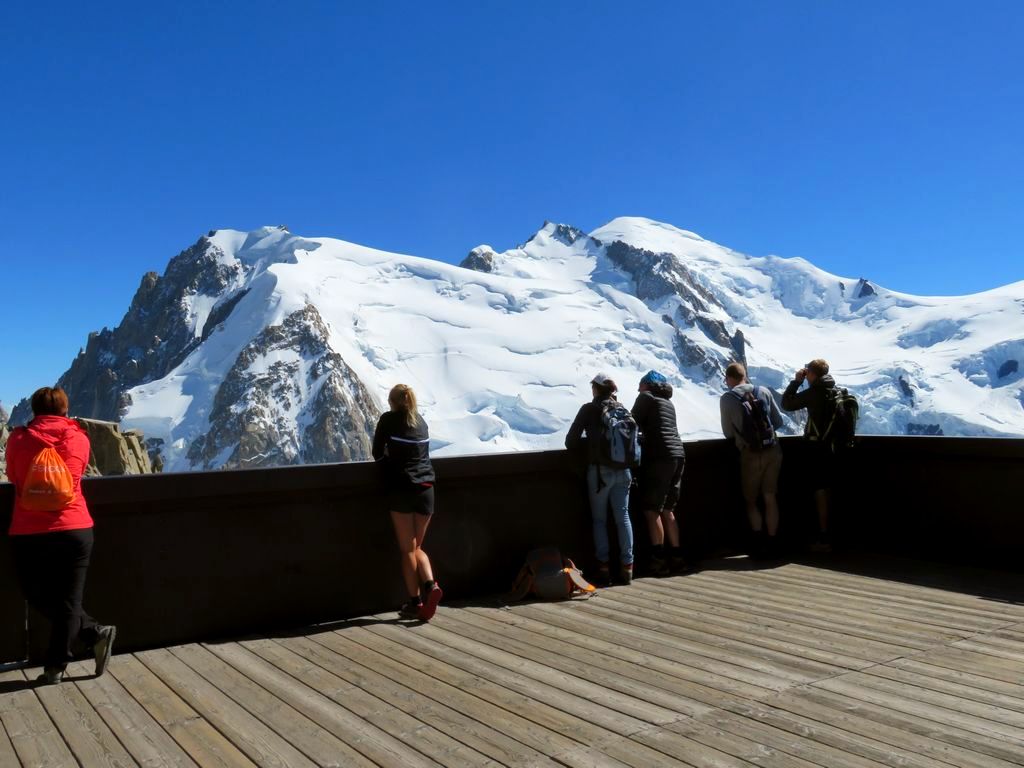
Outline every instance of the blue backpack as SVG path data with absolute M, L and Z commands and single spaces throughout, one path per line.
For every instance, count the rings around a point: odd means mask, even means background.
M 749 450 L 757 452 L 771 448 L 777 444 L 777 437 L 767 409 L 758 395 L 760 388 L 755 389 L 742 395 L 732 392 L 740 401 L 743 413 L 742 426 L 742 437 Z
M 606 465 L 621 469 L 638 467 L 640 463 L 641 451 L 638 426 L 631 413 L 624 405 L 610 398 L 601 405 L 601 453 Z

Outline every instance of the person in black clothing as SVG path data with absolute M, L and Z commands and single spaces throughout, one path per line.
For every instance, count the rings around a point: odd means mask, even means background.
M 647 520 L 652 547 L 651 569 L 655 576 L 664 576 L 685 570 L 686 564 L 681 554 L 678 524 L 674 512 L 679 498 L 685 463 L 685 451 L 678 432 L 675 409 L 671 401 L 673 390 L 665 377 L 656 371 L 649 371 L 640 381 L 639 394 L 632 408 L 632 413 L 641 433 L 642 456 L 640 474 L 640 488 L 644 513 Z M 666 558 L 665 541 L 667 537 L 670 550 Z
M 602 449 L 602 416 L 604 408 L 618 405 L 615 395 L 618 386 L 605 374 L 599 374 L 591 380 L 593 400 L 581 407 L 566 436 L 565 445 L 571 451 L 587 454 L 587 484 L 592 517 L 595 552 L 599 565 L 597 583 L 605 587 L 611 583 L 609 563 L 610 549 L 607 527 L 609 507 L 617 528 L 620 551 L 620 576 L 623 583 L 630 584 L 633 574 L 633 533 L 629 515 L 629 494 L 632 478 L 630 470 L 613 465 Z
M 830 495 L 834 471 L 834 455 L 827 444 L 820 439 L 825 433 L 833 414 L 834 404 L 829 391 L 835 389 L 834 379 L 829 374 L 829 363 L 822 359 L 814 359 L 797 372 L 782 396 L 782 409 L 788 411 L 807 409 L 807 419 L 804 435 L 810 444 L 808 475 L 814 493 L 818 519 L 818 534 L 811 547 L 815 552 L 827 552 L 831 550 L 829 539 L 829 517 Z M 805 380 L 808 386 L 804 389 L 800 389 Z
M 389 393 L 390 411 L 382 414 L 375 430 L 372 452 L 373 458 L 382 465 L 388 506 L 402 558 L 402 572 L 410 598 L 399 610 L 400 617 L 430 621 L 443 594 L 434 577 L 430 561 L 422 546 L 434 509 L 434 470 L 429 457 L 429 434 L 427 424 L 418 412 L 415 394 L 409 386 L 399 383 Z

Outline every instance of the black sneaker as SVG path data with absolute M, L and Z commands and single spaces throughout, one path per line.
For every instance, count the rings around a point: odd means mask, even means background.
M 633 579 L 633 565 L 631 562 L 630 564 L 621 566 L 620 573 L 620 580 L 623 585 L 630 585 Z
M 609 566 L 606 562 L 599 565 L 592 583 L 597 587 L 604 588 L 611 586 L 611 579 Z
M 42 685 L 54 685 L 62 682 L 65 670 L 57 668 L 44 668 L 44 672 L 36 678 L 36 683 Z
M 654 577 L 661 578 L 666 577 L 670 575 L 670 568 L 669 563 L 664 557 L 652 556 L 650 563 L 650 569 L 651 573 Z
M 419 619 L 422 606 L 422 602 L 417 598 L 411 599 L 400 608 L 398 612 L 400 618 L 407 619 Z
M 113 645 L 116 635 L 116 627 L 112 625 L 96 627 L 98 638 L 93 647 L 95 662 L 95 676 L 98 677 L 104 674 L 110 659 Z
M 676 575 L 689 573 L 693 570 L 685 558 L 680 555 L 671 558 L 669 568 L 671 574 L 676 574 Z

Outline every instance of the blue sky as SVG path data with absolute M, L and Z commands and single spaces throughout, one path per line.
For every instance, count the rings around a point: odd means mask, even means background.
M 482 241 L 502 250 L 523 241 L 547 218 L 591 229 L 620 214 L 665 220 L 747 253 L 806 257 L 823 268 L 913 293 L 968 293 L 1024 278 L 1024 4 L 1016 2 L 549 2 L 268 3 L 94 4 L 7 4 L 0 15 L 0 270 L 7 321 L 0 345 L 0 401 L 8 404 L 61 374 L 92 330 L 119 322 L 144 271 L 156 270 L 208 229 L 284 224 L 302 235 L 339 237 L 376 247 L 455 261 Z

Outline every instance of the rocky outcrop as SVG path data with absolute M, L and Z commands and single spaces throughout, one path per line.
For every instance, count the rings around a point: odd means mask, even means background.
M 163 377 L 189 354 L 201 340 L 203 329 L 194 327 L 200 320 L 195 310 L 198 297 L 216 297 L 237 280 L 245 269 L 237 261 L 225 258 L 223 252 L 207 237 L 202 237 L 195 244 L 172 259 L 162 277 L 151 271 L 144 276 L 127 312 L 117 328 L 90 333 L 87 343 L 58 382 L 69 395 L 71 413 L 103 421 L 118 421 L 126 404 L 125 392 L 133 386 Z M 11 422 L 16 425 L 25 424 L 31 417 L 30 404 L 24 399 L 12 413 Z
M 122 431 L 117 423 L 85 419 L 78 419 L 79 423 L 86 429 L 90 440 L 91 448 L 90 460 L 85 472 L 85 476 L 106 476 L 148 474 L 155 472 L 145 447 L 144 436 L 137 430 Z M 4 451 L 9 434 L 9 426 L 3 422 L 0 426 L 0 482 L 6 482 Z
M 317 309 L 311 304 L 287 317 L 280 325 L 267 327 L 243 349 L 217 391 L 209 418 L 210 429 L 192 443 L 187 457 L 195 469 L 261 467 L 367 459 L 371 456 L 372 432 L 381 411 L 357 375 L 328 344 L 328 331 Z
M 87 476 L 106 476 L 148 474 L 155 472 L 145 445 L 145 438 L 140 430 L 122 430 L 118 423 L 79 418 L 79 423 L 85 428 L 89 436 L 91 447 L 90 461 L 86 471 Z
M 490 273 L 494 271 L 495 265 L 496 253 L 488 246 L 482 245 L 470 251 L 466 258 L 460 263 L 460 267 L 484 273 Z

